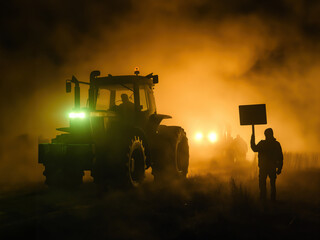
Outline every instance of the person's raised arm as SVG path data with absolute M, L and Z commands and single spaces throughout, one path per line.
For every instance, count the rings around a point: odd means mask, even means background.
M 253 133 L 251 137 L 251 143 L 250 141 L 251 145 L 251 149 L 255 152 L 258 152 L 258 145 L 255 144 L 255 136 Z

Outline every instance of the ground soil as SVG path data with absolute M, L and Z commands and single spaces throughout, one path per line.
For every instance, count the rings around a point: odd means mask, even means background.
M 199 161 L 191 165 L 189 176 L 187 180 L 160 184 L 154 184 L 150 175 L 141 188 L 128 190 L 110 189 L 104 193 L 89 180 L 77 189 L 49 189 L 43 182 L 29 183 L 9 189 L 0 193 L 0 239 L 21 238 L 30 237 L 34 239 L 215 239 L 320 239 L 320 170 L 312 168 L 296 170 L 284 169 L 283 173 L 277 178 L 277 202 L 273 203 L 268 201 L 264 203 L 259 201 L 257 170 L 255 163 L 222 164 L 212 160 L 210 161 Z

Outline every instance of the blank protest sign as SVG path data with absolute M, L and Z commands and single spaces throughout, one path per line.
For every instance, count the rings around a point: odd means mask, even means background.
M 250 125 L 267 124 L 266 109 L 266 105 L 264 104 L 258 104 L 254 105 L 240 105 L 239 108 L 240 121 L 240 125 Z

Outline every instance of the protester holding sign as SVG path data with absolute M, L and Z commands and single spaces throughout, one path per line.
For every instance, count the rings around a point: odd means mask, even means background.
M 256 146 L 255 141 L 255 137 L 256 136 L 252 135 L 251 140 L 251 147 L 254 152 L 258 152 L 259 179 L 260 197 L 261 201 L 266 199 L 266 182 L 267 176 L 269 176 L 271 189 L 271 200 L 274 201 L 276 200 L 276 176 L 280 174 L 282 169 L 283 163 L 283 155 L 281 146 L 279 142 L 274 138 L 272 128 L 267 128 L 264 133 L 266 138 L 267 139 L 260 141 Z
M 274 201 L 276 200 L 276 186 L 275 184 L 277 175 L 281 173 L 283 162 L 283 155 L 281 146 L 279 142 L 274 138 L 273 134 L 273 130 L 269 128 L 264 131 L 266 139 L 261 141 L 256 145 L 255 140 L 254 125 L 261 124 L 267 124 L 266 109 L 266 104 L 257 104 L 255 105 L 240 105 L 239 107 L 240 125 L 251 125 L 252 127 L 251 147 L 254 152 L 258 152 L 259 179 L 260 197 L 262 200 L 266 200 L 266 180 L 268 175 L 270 179 L 271 191 L 271 200 Z

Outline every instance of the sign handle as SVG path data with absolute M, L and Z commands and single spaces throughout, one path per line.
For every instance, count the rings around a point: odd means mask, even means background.
M 255 137 L 255 132 L 254 125 L 252 125 L 252 136 Z

